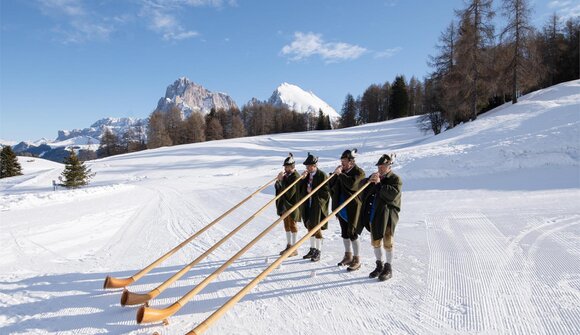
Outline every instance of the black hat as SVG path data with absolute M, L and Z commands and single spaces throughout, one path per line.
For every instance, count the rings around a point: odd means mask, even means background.
M 295 163 L 295 159 L 294 161 L 293 154 L 291 153 L 289 153 L 289 155 L 284 161 L 283 166 L 292 165 L 296 164 Z
M 341 158 L 341 159 L 345 159 L 344 158 L 351 160 L 354 160 L 358 149 L 354 148 L 350 150 L 346 150 L 342 153 Z
M 314 156 L 308 152 L 308 154 L 307 159 L 302 163 L 305 165 L 313 165 L 317 163 L 318 159 L 319 158 Z
M 393 160 L 392 157 L 387 154 L 383 154 L 378 161 L 376 165 L 377 166 L 383 165 L 386 164 L 391 165 L 393 164 Z

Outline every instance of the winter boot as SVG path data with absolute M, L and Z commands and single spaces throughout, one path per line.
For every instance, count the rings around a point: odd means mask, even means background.
M 308 253 L 302 257 L 304 258 L 302 259 L 311 259 L 313 256 L 314 252 L 316 249 L 311 247 Z
M 376 263 L 376 267 L 369 275 L 370 278 L 374 278 L 378 277 L 381 272 L 382 272 L 383 268 L 383 262 L 379 260 L 377 260 Z
M 316 249 L 315 248 L 312 256 L 311 259 L 312 262 L 316 262 L 320 260 L 321 252 L 320 250 Z
M 347 271 L 352 272 L 350 271 L 355 271 L 359 269 L 361 267 L 360 258 L 359 256 L 354 256 L 352 261 L 349 266 L 348 265 Z
M 352 252 L 345 252 L 345 254 L 343 258 L 337 265 L 340 266 L 346 266 L 350 265 L 353 260 Z
M 378 278 L 379 281 L 384 281 L 389 279 L 392 278 L 392 271 L 391 264 L 389 263 L 385 263 L 384 267 L 381 273 Z
M 280 252 L 279 254 L 281 255 L 288 250 L 291 246 L 290 244 L 287 244 L 285 249 Z

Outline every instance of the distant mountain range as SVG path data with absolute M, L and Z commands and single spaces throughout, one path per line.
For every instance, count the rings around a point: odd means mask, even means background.
M 147 119 L 129 118 L 114 118 L 108 117 L 97 121 L 87 128 L 70 130 L 59 130 L 57 138 L 53 141 L 43 139 L 33 142 L 22 142 L 18 143 L 0 140 L 0 147 L 4 145 L 12 145 L 14 151 L 18 154 L 28 154 L 38 156 L 50 160 L 61 162 L 68 155 L 66 150 L 71 148 L 95 150 L 99 147 L 101 135 L 108 129 L 117 136 L 121 136 L 130 129 L 135 133 L 145 139 L 146 135 Z M 158 100 L 157 109 L 163 111 L 168 111 L 174 106 L 180 109 L 184 118 L 194 112 L 209 113 L 211 109 L 222 109 L 239 108 L 234 100 L 226 93 L 212 92 L 185 77 L 181 77 L 167 87 L 165 96 Z M 318 97 L 312 92 L 308 92 L 295 85 L 287 83 L 281 83 L 274 91 L 269 99 L 263 101 L 253 98 L 246 104 L 267 103 L 276 106 L 283 106 L 300 113 L 309 113 L 317 115 L 320 109 L 325 115 L 329 115 L 332 120 L 338 120 L 339 114 L 328 104 Z

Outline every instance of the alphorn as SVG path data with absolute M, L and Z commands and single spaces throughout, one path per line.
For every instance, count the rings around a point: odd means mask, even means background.
M 276 178 L 274 178 L 268 182 L 258 189 L 258 190 L 251 194 L 236 205 L 207 225 L 199 231 L 178 245 L 162 256 L 145 268 L 130 277 L 124 278 L 118 278 L 107 276 L 103 286 L 105 289 L 125 287 L 133 283 L 141 278 L 161 263 L 205 231 L 250 199 L 255 195 L 263 190 L 275 182 Z
M 290 248 L 283 253 L 280 257 L 254 279 L 204 321 L 188 333 L 186 335 L 199 335 L 203 333 L 215 322 L 232 307 L 238 302 L 252 289 L 260 282 L 271 272 L 275 269 L 293 252 L 313 235 L 325 224 L 343 208 L 349 203 L 371 183 L 367 182 L 357 191 L 331 213 Z
M 162 321 L 167 324 L 167 318 L 175 313 L 197 294 L 202 290 L 238 258 L 242 255 L 259 240 L 262 238 L 278 224 L 282 221 L 314 194 L 331 179 L 337 174 L 333 174 L 325 180 L 299 201 L 291 208 L 286 211 L 282 216 L 265 229 L 256 237 L 237 253 L 221 266 L 181 298 L 171 305 L 162 309 L 157 309 L 145 306 L 141 306 L 137 312 L 137 321 L 139 324 L 144 323 L 149 323 L 158 321 Z
M 275 201 L 284 195 L 289 190 L 301 180 L 305 176 L 301 176 L 292 183 L 281 192 L 262 207 L 222 239 L 197 258 L 156 288 L 147 293 L 141 294 L 131 292 L 125 289 L 121 297 L 121 306 L 129 305 L 133 305 L 145 303 L 150 300 L 156 297 L 160 294 L 173 283 L 184 275 L 193 267 L 240 230 L 261 213 Z

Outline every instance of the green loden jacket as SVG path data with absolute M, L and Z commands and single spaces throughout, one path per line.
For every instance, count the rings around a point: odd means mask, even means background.
M 378 240 L 383 238 L 387 228 L 391 229 L 391 233 L 394 235 L 395 228 L 398 222 L 401 205 L 402 181 L 400 177 L 391 171 L 381 179 L 381 182 L 375 185 L 369 185 L 362 193 L 363 204 L 358 227 L 358 233 L 362 232 L 362 227 L 366 227 L 371 233 L 373 240 Z M 361 181 L 361 185 L 366 183 L 368 179 Z
M 293 207 L 300 199 L 300 196 L 298 190 L 298 184 L 294 184 L 286 193 L 276 200 L 277 215 L 281 216 L 289 209 Z M 282 181 L 276 181 L 275 185 L 276 195 L 278 195 L 283 191 L 290 185 L 300 178 L 299 172 L 295 171 L 290 174 L 285 174 Z M 295 222 L 299 222 L 301 219 L 300 212 L 300 208 L 298 208 L 289 215 Z
M 305 227 L 310 230 L 328 216 L 328 206 L 330 196 L 328 183 L 327 183 L 319 189 L 314 195 L 303 203 L 300 208 L 300 211 Z M 313 178 L 312 189 L 315 188 L 328 178 L 327 174 L 318 168 Z M 299 189 L 300 199 L 304 198 L 307 194 L 308 176 L 307 176 L 298 183 Z M 321 229 L 327 229 L 327 223 Z
M 329 181 L 332 198 L 332 209 L 333 211 L 360 188 L 361 182 L 365 177 L 365 173 L 361 168 L 355 165 L 348 172 L 337 175 L 333 180 Z M 349 224 L 350 233 L 353 234 L 357 229 L 362 201 L 360 197 L 356 197 L 337 214 Z

